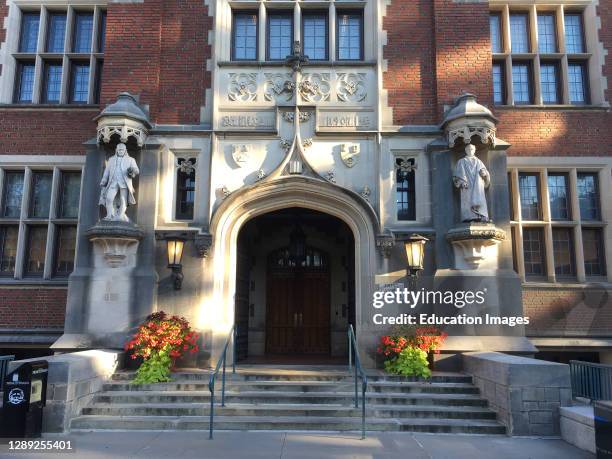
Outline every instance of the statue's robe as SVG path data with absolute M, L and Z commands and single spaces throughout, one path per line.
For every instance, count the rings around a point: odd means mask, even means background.
M 480 175 L 480 171 L 486 168 L 483 162 L 475 156 L 471 157 L 465 156 L 458 161 L 455 169 L 453 178 L 455 186 L 459 187 L 461 195 L 461 219 L 463 222 L 476 221 L 489 221 L 486 199 L 485 190 L 486 185 L 485 181 Z

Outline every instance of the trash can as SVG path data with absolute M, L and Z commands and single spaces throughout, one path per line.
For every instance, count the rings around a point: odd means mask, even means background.
M 0 428 L 0 437 L 7 438 L 37 438 L 41 436 L 43 415 L 43 408 L 46 404 L 47 379 L 48 375 L 48 362 L 44 360 L 24 362 L 6 375 L 4 382 L 3 404 Z
M 596 455 L 598 459 L 612 459 L 612 402 L 608 401 L 596 401 L 594 407 L 595 431 Z

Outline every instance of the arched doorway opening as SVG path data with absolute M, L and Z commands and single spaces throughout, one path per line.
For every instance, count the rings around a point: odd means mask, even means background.
M 334 216 L 307 208 L 291 207 L 259 215 L 244 224 L 238 234 L 235 294 L 235 319 L 238 326 L 237 355 L 239 361 L 254 362 L 301 363 L 326 363 L 343 362 L 347 352 L 346 330 L 349 323 L 355 325 L 355 241 L 351 230 L 344 221 Z

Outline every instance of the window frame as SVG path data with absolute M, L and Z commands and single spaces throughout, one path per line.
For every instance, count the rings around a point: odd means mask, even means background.
M 259 11 L 252 9 L 232 9 L 231 14 L 231 28 L 230 35 L 231 33 L 230 46 L 230 61 L 243 62 L 258 61 L 260 57 L 259 55 L 260 33 L 260 19 Z M 255 15 L 256 19 L 255 29 L 256 33 L 255 56 L 253 59 L 249 58 L 237 58 L 235 54 L 236 46 L 235 48 L 236 32 L 236 17 L 243 14 Z
M 354 9 L 356 8 L 348 9 L 340 8 L 336 10 L 335 31 L 335 39 L 336 41 L 335 46 L 336 60 L 342 62 L 347 62 L 364 61 L 364 50 L 365 40 L 364 35 L 365 31 L 364 24 L 365 20 L 364 15 L 364 9 Z M 359 15 L 360 19 L 360 55 L 358 59 L 344 59 L 340 58 L 339 34 L 340 26 L 339 21 L 342 14 L 347 14 L 349 15 L 354 14 Z
M 603 80 L 599 77 L 602 71 L 597 64 L 601 58 L 601 50 L 586 39 L 588 32 L 587 25 L 594 30 L 592 6 L 567 5 L 563 2 L 552 4 L 541 4 L 532 0 L 526 4 L 514 5 L 497 0 L 491 4 L 489 16 L 501 15 L 502 52 L 496 52 L 491 47 L 492 63 L 505 61 L 506 76 L 505 80 L 507 97 L 503 103 L 493 102 L 498 106 L 519 107 L 524 106 L 553 107 L 559 109 L 576 106 L 598 106 L 606 103 Z M 514 97 L 514 87 L 512 79 L 512 66 L 519 61 L 528 61 L 531 67 L 530 76 L 531 95 L 530 102 L 517 102 Z M 558 66 L 558 90 L 557 103 L 545 102 L 541 79 L 540 66 L 555 62 Z M 583 48 L 582 52 L 574 53 L 566 49 L 566 38 L 564 26 L 564 17 L 569 14 L 578 16 L 580 19 Z M 527 37 L 529 45 L 527 52 L 512 50 L 511 15 L 527 15 Z M 583 88 L 585 96 L 585 102 L 571 102 L 569 67 L 572 63 L 581 64 L 583 71 Z M 538 23 L 542 21 L 541 16 L 551 17 L 554 24 L 555 53 L 548 50 L 540 50 Z M 599 78 L 591 78 L 591 73 Z
M 318 59 L 308 56 L 310 61 L 321 62 L 328 61 L 330 56 L 330 16 L 328 10 L 316 9 L 311 10 L 309 9 L 302 9 L 301 12 L 300 22 L 302 42 L 304 42 L 304 35 L 305 37 L 304 28 L 304 19 L 309 16 L 321 15 L 325 16 L 325 57 L 322 59 Z M 303 51 L 307 56 L 304 43 L 303 47 Z
M 272 16 L 279 16 L 289 18 L 291 24 L 290 28 L 291 30 L 291 34 L 289 44 L 289 55 L 292 51 L 295 34 L 294 14 L 292 10 L 284 9 L 269 9 L 266 13 L 266 44 L 265 48 L 266 56 L 266 61 L 275 62 L 280 62 L 284 61 L 287 57 L 275 58 L 270 58 L 271 44 L 270 33 Z
M 77 156 L 68 156 L 64 158 L 47 158 L 42 155 L 33 155 L 25 159 L 20 155 L 8 155 L 0 158 L 0 206 L 4 210 L 6 195 L 5 191 L 6 183 L 6 172 L 14 172 L 23 174 L 19 215 L 8 217 L 0 216 L 0 226 L 9 226 L 13 225 L 18 227 L 18 235 L 16 249 L 15 270 L 10 274 L 0 275 L 0 284 L 29 284 L 33 282 L 65 285 L 68 276 L 57 277 L 54 272 L 56 244 L 55 240 L 61 225 L 77 226 L 77 238 L 75 242 L 75 264 L 79 233 L 80 211 L 82 196 L 84 158 Z M 64 172 L 80 174 L 78 197 L 78 211 L 76 217 L 64 217 L 60 216 L 61 184 L 61 177 Z M 45 217 L 33 217 L 31 211 L 33 204 L 32 198 L 34 174 L 39 172 L 52 173 L 51 191 L 49 197 L 49 215 Z M 35 273 L 28 273 L 28 246 L 29 230 L 36 226 L 46 227 L 47 238 L 42 244 L 44 248 L 44 270 L 42 275 Z
M 81 59 L 90 62 L 90 76 L 88 80 L 87 95 L 87 101 L 77 105 L 98 105 L 99 97 L 99 87 L 95 86 L 97 67 L 96 63 L 104 58 L 104 53 L 99 50 L 97 45 L 99 41 L 101 24 L 99 18 L 105 14 L 107 6 L 103 3 L 94 3 L 86 5 L 58 4 L 48 5 L 44 3 L 34 6 L 24 6 L 11 4 L 10 16 L 13 17 L 12 9 L 16 10 L 15 21 L 11 21 L 7 37 L 11 37 L 15 29 L 19 36 L 22 26 L 22 13 L 34 13 L 40 16 L 37 46 L 34 51 L 26 53 L 18 51 L 20 36 L 7 39 L 7 52 L 4 60 L 0 63 L 3 67 L 3 71 L 0 77 L 0 103 L 16 105 L 52 105 L 70 106 L 70 65 L 74 59 Z M 91 46 L 89 52 L 83 53 L 72 53 L 72 38 L 76 14 L 81 12 L 93 15 Z M 59 102 L 46 102 L 44 93 L 45 64 L 49 61 L 60 61 L 62 65 L 62 71 Z M 66 19 L 63 37 L 63 51 L 47 51 L 50 35 L 50 23 L 54 14 L 65 15 Z M 34 65 L 33 76 L 32 101 L 19 101 L 20 72 L 20 62 Z M 56 38 L 58 48 L 60 39 Z
M 563 92 L 562 87 L 563 87 L 561 66 L 559 61 L 555 60 L 546 60 L 544 59 L 540 61 L 540 79 L 539 83 L 542 102 L 543 105 L 558 105 L 562 103 L 563 97 Z M 542 87 L 542 75 L 541 68 L 544 66 L 551 66 L 555 68 L 555 85 L 556 101 L 552 102 L 548 102 L 544 100 L 543 92 Z
M 519 276 L 524 282 L 542 283 L 548 285 L 559 283 L 582 284 L 592 282 L 612 282 L 612 253 L 608 244 L 612 229 L 609 224 L 612 208 L 601 201 L 603 195 L 612 188 L 612 178 L 609 173 L 612 162 L 599 160 L 585 163 L 581 158 L 568 158 L 542 159 L 537 162 L 530 158 L 509 158 L 508 170 L 512 186 L 516 188 L 519 182 L 519 174 L 524 173 L 539 174 L 541 178 L 538 191 L 543 198 L 541 219 L 537 221 L 523 219 L 520 213 L 512 216 L 510 223 L 514 236 L 512 241 L 517 258 L 516 263 Z M 548 275 L 546 279 L 539 280 L 526 276 L 523 255 L 523 229 L 533 227 L 543 228 L 544 233 L 545 251 Z M 585 220 L 581 218 L 578 188 L 578 174 L 583 172 L 595 175 L 598 179 L 599 220 Z M 557 275 L 555 271 L 554 244 L 553 233 L 554 228 L 570 228 L 573 247 L 572 253 L 575 270 L 575 276 Z M 582 234 L 584 230 L 590 228 L 600 229 L 602 237 L 602 265 L 606 276 L 590 276 L 586 273 Z M 548 175 L 567 174 L 568 188 L 568 207 L 569 215 L 567 220 L 553 220 L 548 184 Z M 512 206 L 520 208 L 520 195 L 516 192 L 511 195 Z

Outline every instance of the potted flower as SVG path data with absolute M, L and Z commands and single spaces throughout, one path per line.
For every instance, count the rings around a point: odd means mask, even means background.
M 408 340 L 411 346 L 419 348 L 427 354 L 427 359 L 429 363 L 429 368 L 433 370 L 434 366 L 434 354 L 439 354 L 444 341 L 448 335 L 446 332 L 440 331 L 437 327 L 431 326 L 426 327 L 419 327 L 415 329 L 414 335 L 409 337 Z
M 168 316 L 165 312 L 161 311 L 149 315 L 139 327 L 132 339 L 126 343 L 125 350 L 131 352 L 131 359 L 143 358 L 143 362 L 138 369 L 133 384 L 143 384 L 170 381 L 170 372 L 174 369 L 176 361 L 185 353 L 197 353 L 199 349 L 197 344 L 198 334 L 192 330 L 186 318 L 175 316 Z

